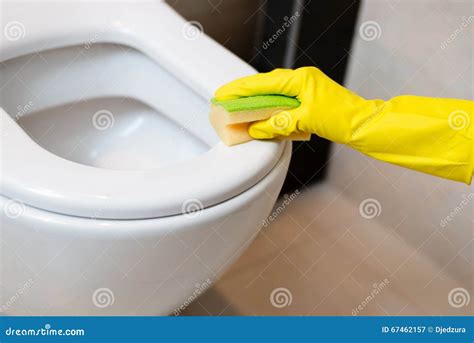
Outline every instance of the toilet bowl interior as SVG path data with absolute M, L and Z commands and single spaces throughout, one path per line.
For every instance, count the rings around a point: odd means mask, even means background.
M 0 66 L 0 82 L 1 92 L 0 105 L 34 141 L 45 149 L 61 157 L 78 163 L 107 169 L 130 170 L 153 169 L 188 159 L 206 152 L 219 141 L 207 121 L 208 101 L 184 85 L 150 58 L 136 49 L 114 44 L 97 44 L 90 42 L 82 46 L 74 46 L 44 51 L 4 61 Z

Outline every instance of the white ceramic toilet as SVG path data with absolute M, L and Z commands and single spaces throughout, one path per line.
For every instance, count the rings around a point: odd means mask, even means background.
M 158 1 L 116 2 L 6 2 L 2 4 L 0 48 L 1 187 L 0 194 L 1 219 L 0 238 L 0 315 L 166 315 L 187 304 L 212 284 L 252 241 L 272 207 L 285 177 L 290 157 L 290 143 L 255 141 L 229 148 L 220 143 L 207 120 L 209 99 L 216 88 L 229 80 L 256 72 L 250 67 L 188 23 L 164 3 Z

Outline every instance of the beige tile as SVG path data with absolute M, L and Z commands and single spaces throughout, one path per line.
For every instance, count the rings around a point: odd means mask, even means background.
M 237 261 L 210 290 L 189 307 L 183 314 L 192 315 L 350 315 L 357 306 L 364 303 L 363 309 L 356 315 L 399 315 L 466 314 L 470 309 L 466 307 L 455 309 L 447 303 L 447 295 L 451 289 L 467 285 L 454 280 L 450 275 L 453 262 L 443 269 L 422 252 L 440 248 L 441 236 L 427 240 L 423 246 L 413 247 L 395 232 L 399 227 L 387 227 L 377 220 L 367 220 L 359 215 L 358 205 L 335 189 L 317 186 L 303 193 L 268 227 L 263 229 L 256 239 Z M 284 287 L 291 296 L 291 305 L 280 307 L 272 305 L 270 298 L 273 290 Z M 320 216 L 304 229 L 292 221 L 291 217 L 300 216 L 313 219 L 315 214 Z M 387 278 L 390 282 L 372 299 L 365 301 L 380 283 Z M 460 268 L 469 273 L 472 266 L 464 257 L 458 256 Z

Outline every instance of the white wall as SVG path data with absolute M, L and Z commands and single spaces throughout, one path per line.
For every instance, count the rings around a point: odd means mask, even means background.
M 358 31 L 355 37 L 346 85 L 364 97 L 385 99 L 402 94 L 411 94 L 438 97 L 457 97 L 473 100 L 473 74 L 474 16 L 474 2 L 470 0 L 459 1 L 433 0 L 403 0 L 399 1 L 365 0 L 362 5 L 358 28 L 366 21 L 376 21 L 380 27 L 380 37 L 370 41 L 363 40 Z M 339 188 L 343 194 L 358 203 L 367 198 L 377 199 L 381 203 L 382 212 L 378 219 L 391 228 L 409 244 L 414 246 L 434 260 L 442 269 L 464 284 L 472 284 L 473 250 L 473 217 L 474 199 L 466 205 L 461 204 L 465 198 L 474 192 L 474 188 L 463 184 L 444 180 L 373 160 L 340 145 L 333 145 L 329 182 Z M 444 228 L 440 221 L 457 208 L 462 208 Z

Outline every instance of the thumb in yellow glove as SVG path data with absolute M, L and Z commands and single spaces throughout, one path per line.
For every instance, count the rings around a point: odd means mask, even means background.
M 230 82 L 217 90 L 214 96 L 219 100 L 225 100 L 248 96 L 267 94 L 280 94 L 297 98 L 302 103 L 298 108 L 280 113 L 266 120 L 254 123 L 249 128 L 249 134 L 255 139 L 269 139 L 279 136 L 287 136 L 296 132 L 312 133 L 332 141 L 348 145 L 361 152 L 374 158 L 430 174 L 470 184 L 473 172 L 474 163 L 472 121 L 474 109 L 474 101 L 455 99 L 433 98 L 406 95 L 395 97 L 387 101 L 379 100 L 367 100 L 334 82 L 318 69 L 313 67 L 304 67 L 295 70 L 287 69 L 276 69 L 272 72 L 257 74 Z

